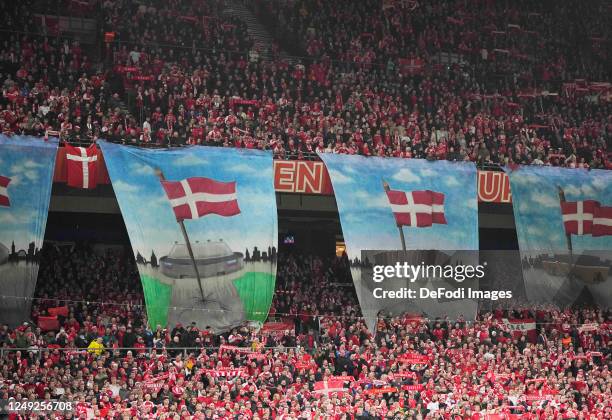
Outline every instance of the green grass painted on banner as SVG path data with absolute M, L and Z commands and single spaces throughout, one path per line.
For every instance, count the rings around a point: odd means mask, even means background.
M 246 272 L 243 276 L 233 281 L 244 307 L 245 313 L 248 320 L 265 322 L 269 308 L 270 307 L 275 286 L 275 276 L 268 273 L 256 272 Z
M 154 331 L 157 325 L 165 327 L 167 324 L 167 319 L 168 311 L 172 296 L 172 287 L 159 281 L 158 279 L 145 274 L 140 275 L 144 294 L 149 325 Z

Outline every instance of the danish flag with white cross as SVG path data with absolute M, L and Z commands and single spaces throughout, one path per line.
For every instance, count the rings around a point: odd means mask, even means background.
M 215 214 L 226 217 L 233 216 L 240 213 L 236 191 L 236 182 L 224 182 L 202 177 L 193 177 L 178 181 L 161 181 L 162 185 L 171 204 L 177 220 L 192 219 L 198 218 L 210 214 Z
M 92 189 L 97 186 L 97 167 L 98 153 L 95 144 L 93 144 L 87 148 L 83 147 L 76 147 L 66 144 L 66 157 L 67 179 L 67 185 L 77 188 Z
M 10 202 L 8 192 L 8 186 L 11 181 L 11 179 L 7 177 L 3 176 L 0 176 L 0 206 L 6 207 L 10 207 Z
M 348 389 L 344 387 L 344 382 L 340 380 L 325 380 L 319 381 L 314 383 L 313 389 L 313 393 L 318 394 L 328 394 L 333 393 L 348 392 Z
M 394 190 L 388 190 L 386 192 L 393 213 L 398 226 L 425 227 L 433 226 L 431 224 L 447 224 L 444 212 L 444 199 L 445 197 L 443 193 L 427 190 L 406 192 Z
M 612 235 L 612 207 L 601 206 L 599 202 L 594 200 L 585 200 L 581 201 L 567 201 L 561 203 L 562 216 L 566 234 L 583 235 L 591 235 L 595 237 L 602 236 Z

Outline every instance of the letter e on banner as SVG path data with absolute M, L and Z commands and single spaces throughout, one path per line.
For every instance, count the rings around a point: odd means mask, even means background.
M 292 161 L 274 161 L 275 175 L 275 190 L 279 192 L 295 192 L 296 181 L 296 172 L 295 170 L 296 162 Z

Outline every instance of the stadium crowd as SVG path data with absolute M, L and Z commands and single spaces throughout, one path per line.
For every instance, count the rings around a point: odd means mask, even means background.
M 13 330 L 4 325 L 0 332 L 0 399 L 58 400 L 74 403 L 72 410 L 54 413 L 55 418 L 264 419 L 403 419 L 407 418 L 458 419 L 598 419 L 611 417 L 612 379 L 610 372 L 610 312 L 598 309 L 512 308 L 480 313 L 476 322 L 440 319 L 430 320 L 414 315 L 380 318 L 374 335 L 367 331 L 354 294 L 343 287 L 342 281 L 348 278 L 347 259 L 280 254 L 277 288 L 270 317 L 294 322 L 295 328 L 273 333 L 248 325 L 219 335 L 196 325 L 148 328 L 141 305 L 142 297 L 134 265 L 121 263 L 119 256 L 111 253 L 100 255 L 85 247 L 72 254 L 46 246 L 32 312 L 32 321 Z M 45 332 L 36 327 L 36 320 L 51 307 L 65 305 L 70 309 L 56 330 Z M 535 319 L 538 331 L 515 332 L 502 319 Z M 13 418 L 52 418 L 50 413 L 40 412 Z
M 139 2 L 108 0 L 94 3 L 105 39 L 97 49 L 51 34 L 42 35 L 32 0 L 1 7 L 6 17 L 2 34 L 0 120 L 4 134 L 56 135 L 67 141 L 89 142 L 98 138 L 140 145 L 173 145 L 196 144 L 273 150 L 276 158 L 295 159 L 310 158 L 317 152 L 471 161 L 503 165 L 514 163 L 596 168 L 609 168 L 608 146 L 612 137 L 611 75 L 606 2 L 592 1 L 580 8 L 528 0 L 515 2 L 457 1 L 423 4 L 413 1 L 324 2 L 311 0 L 296 2 L 250 2 L 275 31 L 279 41 L 266 50 L 251 40 L 245 23 L 224 12 L 225 0 L 205 2 L 189 0 Z M 279 46 L 288 40 L 303 58 L 284 59 Z
M 96 19 L 101 39 L 97 47 L 66 37 L 35 13 L 57 14 L 34 1 L 0 2 L 3 20 L 0 36 L 0 127 L 4 134 L 25 134 L 86 143 L 100 138 L 142 146 L 175 146 L 195 144 L 272 150 L 278 159 L 309 159 L 315 152 L 472 161 L 502 165 L 514 163 L 609 169 L 612 128 L 609 5 L 599 0 L 576 5 L 546 1 L 495 2 L 486 0 L 434 2 L 363 0 L 246 1 L 278 41 L 267 49 L 251 40 L 245 23 L 225 12 L 227 0 L 59 1 L 62 11 Z M 480 311 L 476 321 L 422 318 L 418 313 L 379 318 L 375 331 L 369 331 L 361 315 L 345 258 L 280 254 L 270 319 L 289 327 L 275 332 L 249 324 L 220 334 L 202 325 L 148 325 L 140 281 L 131 255 L 45 246 L 30 321 L 14 328 L 0 326 L 0 400 L 58 400 L 75 404 L 64 413 L 24 413 L 13 418 L 306 419 L 612 419 L 611 314 L 608 309 L 511 306 Z M 510 324 L 533 319 L 537 329 L 517 333 Z M 298 54 L 298 59 L 281 55 L 281 48 Z M 54 308 L 57 324 L 48 322 Z

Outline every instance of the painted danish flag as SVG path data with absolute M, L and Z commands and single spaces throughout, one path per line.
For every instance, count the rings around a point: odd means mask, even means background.
M 10 178 L 4 176 L 0 176 L 0 206 L 9 207 L 10 207 L 10 202 L 8 194 L 8 186 L 11 180 Z
M 608 206 L 596 206 L 593 216 L 592 235 L 595 237 L 612 235 L 612 207 Z
M 566 234 L 571 235 L 591 235 L 595 237 L 612 235 L 612 207 L 606 206 L 601 206 L 599 202 L 595 200 L 584 200 L 580 201 L 571 201 L 561 202 L 562 217 Z
M 344 388 L 344 382 L 340 380 L 326 380 L 322 381 L 315 382 L 313 392 L 316 393 L 327 394 L 337 392 L 346 392 L 349 390 L 346 388 Z
M 160 181 L 173 208 L 177 220 L 194 219 L 210 214 L 215 214 L 226 217 L 233 216 L 240 213 L 236 191 L 236 182 L 222 182 L 207 178 L 201 177 L 193 177 L 178 181 Z
M 599 202 L 592 200 L 586 200 L 582 201 L 572 201 L 561 202 L 562 217 L 566 233 L 567 234 L 582 235 L 591 234 L 592 232 L 593 219 L 595 208 L 599 206 Z
M 76 147 L 66 144 L 66 157 L 67 179 L 67 185 L 77 188 L 92 189 L 97 186 L 96 170 L 98 157 L 96 146 L 93 144 L 87 148 L 81 147 Z
M 444 193 L 427 190 L 406 192 L 394 190 L 388 190 L 386 193 L 393 213 L 398 226 L 427 227 L 432 226 L 432 224 L 447 224 L 444 211 Z

